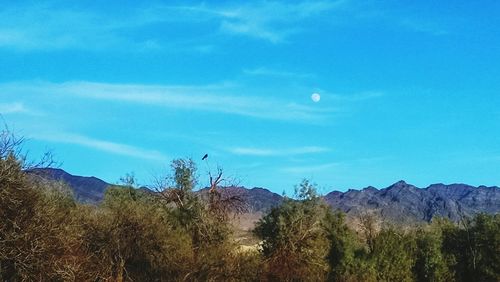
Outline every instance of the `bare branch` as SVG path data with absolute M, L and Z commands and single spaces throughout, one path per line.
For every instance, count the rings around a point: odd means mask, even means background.
M 222 178 L 223 174 L 223 170 L 219 167 L 218 166 L 218 171 L 217 175 L 215 179 L 210 175 L 210 193 L 213 193 L 217 187 L 223 179 Z
M 4 128 L 0 132 L 0 159 L 6 159 L 10 154 L 17 158 L 21 155 L 22 150 L 22 146 L 21 146 L 24 142 L 24 138 L 18 137 L 11 131 L 6 123 L 4 123 Z
M 10 130 L 10 129 L 4 121 L 3 128 L 0 132 L 0 159 L 5 159 L 9 156 L 12 156 L 21 162 L 22 169 L 28 171 L 37 168 L 42 168 L 59 167 L 61 164 L 55 161 L 54 155 L 52 151 L 48 150 L 37 160 L 29 160 L 28 155 L 29 151 L 23 150 L 23 145 L 26 140 L 24 137 L 20 137 L 16 136 L 14 132 Z

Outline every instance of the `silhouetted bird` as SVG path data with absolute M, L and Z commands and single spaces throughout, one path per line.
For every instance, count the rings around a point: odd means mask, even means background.
M 203 160 L 207 159 L 208 158 L 208 154 L 205 154 L 202 159 Z

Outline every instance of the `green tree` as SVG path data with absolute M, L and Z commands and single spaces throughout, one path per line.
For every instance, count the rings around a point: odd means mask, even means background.
M 473 225 L 474 225 L 472 232 L 474 233 L 477 241 L 477 248 L 478 256 L 476 264 L 476 273 L 479 278 L 484 281 L 500 281 L 500 214 L 491 215 L 480 213 L 474 219 Z
M 268 278 L 285 281 L 298 280 L 307 280 L 317 281 L 325 279 L 328 269 L 328 264 L 325 258 L 328 253 L 328 243 L 322 223 L 327 209 L 321 202 L 314 185 L 305 180 L 296 188 L 296 199 L 285 199 L 280 206 L 274 208 L 257 223 L 254 233 L 263 240 L 262 251 L 267 263 Z
M 375 273 L 370 263 L 366 261 L 367 254 L 365 249 L 356 235 L 345 223 L 345 214 L 339 211 L 335 212 L 328 210 L 323 223 L 327 238 L 330 245 L 329 252 L 327 257 L 330 267 L 328 278 L 329 281 L 374 281 L 375 277 Z
M 445 257 L 442 252 L 442 235 L 441 230 L 434 225 L 432 225 L 427 229 L 419 229 L 416 233 L 416 259 L 414 267 L 415 276 L 418 281 L 427 281 L 431 282 L 444 281 L 449 281 L 453 280 L 453 276 L 448 267 Z
M 372 262 L 377 274 L 377 281 L 413 281 L 414 279 L 412 270 L 414 263 L 414 256 L 415 248 L 414 241 L 412 237 L 396 230 L 393 228 L 382 229 L 376 237 L 374 243 L 374 248 L 370 256 L 371 262 Z
M 218 186 L 223 174 L 220 168 L 216 178 L 209 177 L 211 185 L 208 198 L 202 198 L 199 194 L 193 193 L 198 181 L 196 175 L 197 169 L 195 163 L 189 159 L 175 159 L 171 165 L 171 175 L 163 178 L 166 182 L 157 181 L 160 185 L 159 194 L 166 206 L 172 207 L 170 214 L 182 231 L 190 237 L 192 246 L 193 260 L 190 266 L 190 271 L 186 274 L 186 279 L 203 281 L 240 280 L 240 273 L 248 273 L 244 276 L 249 278 L 249 271 L 241 271 L 244 264 L 250 269 L 255 269 L 256 257 L 248 256 L 241 256 L 237 252 L 237 246 L 232 238 L 232 228 L 229 220 L 235 198 L 229 197 L 218 191 L 223 188 Z M 253 274 L 257 275 L 257 270 Z
M 474 280 L 481 281 L 500 281 L 500 215 L 477 214 L 473 219 L 463 217 L 459 226 L 448 224 L 443 224 L 441 228 L 443 233 L 443 252 L 448 259 L 448 265 L 454 272 L 456 281 L 470 281 Z

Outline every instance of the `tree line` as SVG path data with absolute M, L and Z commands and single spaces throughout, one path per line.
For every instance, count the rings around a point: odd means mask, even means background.
M 428 225 L 409 229 L 386 226 L 378 229 L 373 218 L 368 215 L 360 220 L 361 228 L 354 229 L 346 223 L 345 214 L 334 211 L 323 202 L 316 192 L 315 186 L 306 180 L 297 186 L 295 194 L 267 212 L 257 224 L 253 232 L 261 242 L 256 249 L 243 250 L 233 236 L 231 216 L 242 209 L 242 199 L 236 196 L 226 196 L 218 186 L 219 174 L 211 179 L 212 188 L 207 197 L 200 197 L 193 191 L 196 186 L 196 164 L 187 158 L 172 161 L 168 181 L 160 185 L 156 194 L 135 189 L 133 178 L 125 177 L 125 185 L 107 188 L 103 202 L 96 206 L 75 202 L 70 190 L 62 183 L 49 182 L 27 174 L 22 161 L 11 149 L 0 154 L 0 281 L 500 281 L 500 216 L 483 214 L 454 223 L 438 217 Z

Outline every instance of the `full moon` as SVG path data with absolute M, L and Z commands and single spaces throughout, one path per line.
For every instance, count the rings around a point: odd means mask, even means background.
M 319 102 L 321 97 L 319 93 L 313 93 L 311 96 L 312 101 L 315 102 Z

